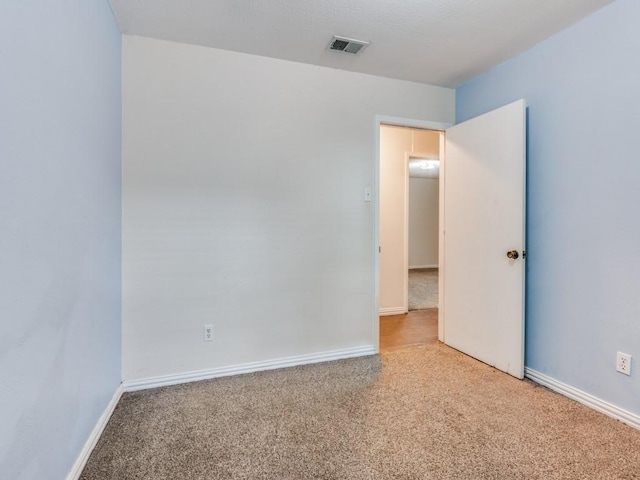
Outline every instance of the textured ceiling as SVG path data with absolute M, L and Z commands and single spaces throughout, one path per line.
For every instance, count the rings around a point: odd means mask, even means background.
M 110 0 L 123 33 L 212 47 L 430 84 L 455 87 L 552 35 L 614 0 Z M 327 50 L 327 45 L 334 34 L 368 41 L 372 44 L 357 56 Z

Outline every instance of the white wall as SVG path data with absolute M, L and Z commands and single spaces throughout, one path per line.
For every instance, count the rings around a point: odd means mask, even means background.
M 374 183 L 375 114 L 380 114 L 452 123 L 454 111 L 453 90 L 261 57 L 125 35 L 123 55 L 124 148 L 123 187 L 123 378 L 128 380 L 374 344 L 374 240 L 373 203 L 363 202 L 363 190 Z M 213 323 L 216 340 L 207 344 L 202 341 L 202 324 Z
M 422 156 L 426 158 L 435 159 L 439 158 L 440 154 L 440 133 L 432 130 L 418 129 L 412 129 L 413 131 L 412 152 L 417 156 Z
M 0 478 L 15 480 L 65 479 L 120 382 L 121 240 L 121 35 L 107 1 L 51 2 L 47 0 L 4 0 L 0 5 L 0 244 L 2 255 L 0 275 Z
M 434 178 L 409 178 L 409 268 L 426 267 L 438 267 L 438 251 L 439 229 L 438 221 L 439 215 L 439 180 Z
M 381 248 L 380 261 L 380 314 L 398 314 L 406 311 L 408 307 L 407 301 L 406 242 L 406 194 L 408 179 L 407 153 L 412 152 L 413 136 L 413 131 L 409 128 L 387 125 L 381 125 L 380 130 L 380 243 Z

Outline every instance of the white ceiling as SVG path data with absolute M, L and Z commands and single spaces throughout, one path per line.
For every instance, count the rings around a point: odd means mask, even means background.
M 110 0 L 123 33 L 188 43 L 430 84 L 455 87 L 554 34 L 614 0 Z M 368 41 L 372 43 L 357 56 L 327 50 L 327 45 L 334 34 Z

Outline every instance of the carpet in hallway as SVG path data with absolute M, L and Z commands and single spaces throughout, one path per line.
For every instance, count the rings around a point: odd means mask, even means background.
M 87 464 L 81 479 L 108 479 L 567 479 L 638 479 L 640 472 L 640 432 L 530 382 L 514 379 L 439 343 L 373 356 L 237 376 L 124 394 Z
M 415 310 L 433 308 L 438 308 L 438 268 L 434 269 L 409 269 L 409 276 L 408 299 L 408 306 L 409 310 Z

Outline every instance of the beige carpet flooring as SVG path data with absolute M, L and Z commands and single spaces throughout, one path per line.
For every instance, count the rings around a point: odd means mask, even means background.
M 438 269 L 409 269 L 409 276 L 408 299 L 408 306 L 409 310 L 418 310 L 438 307 Z
M 96 479 L 535 479 L 640 479 L 640 432 L 532 383 L 516 380 L 439 343 L 375 356 L 252 374 L 125 394 L 121 400 L 87 464 L 81 479 Z

